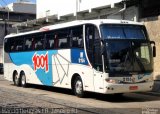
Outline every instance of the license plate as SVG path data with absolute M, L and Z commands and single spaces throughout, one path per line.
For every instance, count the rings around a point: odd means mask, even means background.
M 138 88 L 138 86 L 130 86 L 129 89 L 132 90 L 137 90 Z

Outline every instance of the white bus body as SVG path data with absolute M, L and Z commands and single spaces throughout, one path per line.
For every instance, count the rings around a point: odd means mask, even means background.
M 82 97 L 84 91 L 88 91 L 106 94 L 149 91 L 152 89 L 153 83 L 152 77 L 153 67 L 153 59 L 151 51 L 151 46 L 147 37 L 146 32 L 143 25 L 139 23 L 129 21 L 115 20 L 109 20 L 106 19 L 102 20 L 82 20 L 48 26 L 44 27 L 39 30 L 11 35 L 6 36 L 4 42 L 4 78 L 10 81 L 14 81 L 14 84 L 24 86 L 28 83 L 73 89 L 76 95 Z M 131 63 L 130 67 L 127 63 Z M 130 58 L 132 60 L 126 60 Z M 122 64 L 124 66 L 118 66 Z

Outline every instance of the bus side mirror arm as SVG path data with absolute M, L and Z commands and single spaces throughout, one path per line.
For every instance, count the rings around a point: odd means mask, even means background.
M 152 47 L 153 53 L 153 57 L 156 57 L 156 46 L 154 45 L 156 45 L 154 41 L 150 41 L 151 46 L 153 43 L 153 49 Z

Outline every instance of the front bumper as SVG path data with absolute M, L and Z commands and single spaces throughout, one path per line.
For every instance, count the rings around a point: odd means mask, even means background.
M 140 92 L 151 91 L 153 87 L 154 81 L 150 81 L 150 82 L 141 83 L 131 84 L 116 84 L 108 83 L 106 84 L 104 93 L 107 94 L 121 93 L 136 92 Z

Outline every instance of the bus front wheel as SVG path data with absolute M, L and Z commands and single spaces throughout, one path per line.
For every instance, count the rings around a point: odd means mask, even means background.
M 79 76 L 77 77 L 76 78 L 74 82 L 74 94 L 79 97 L 84 97 L 83 84 L 83 83 L 80 77 Z

